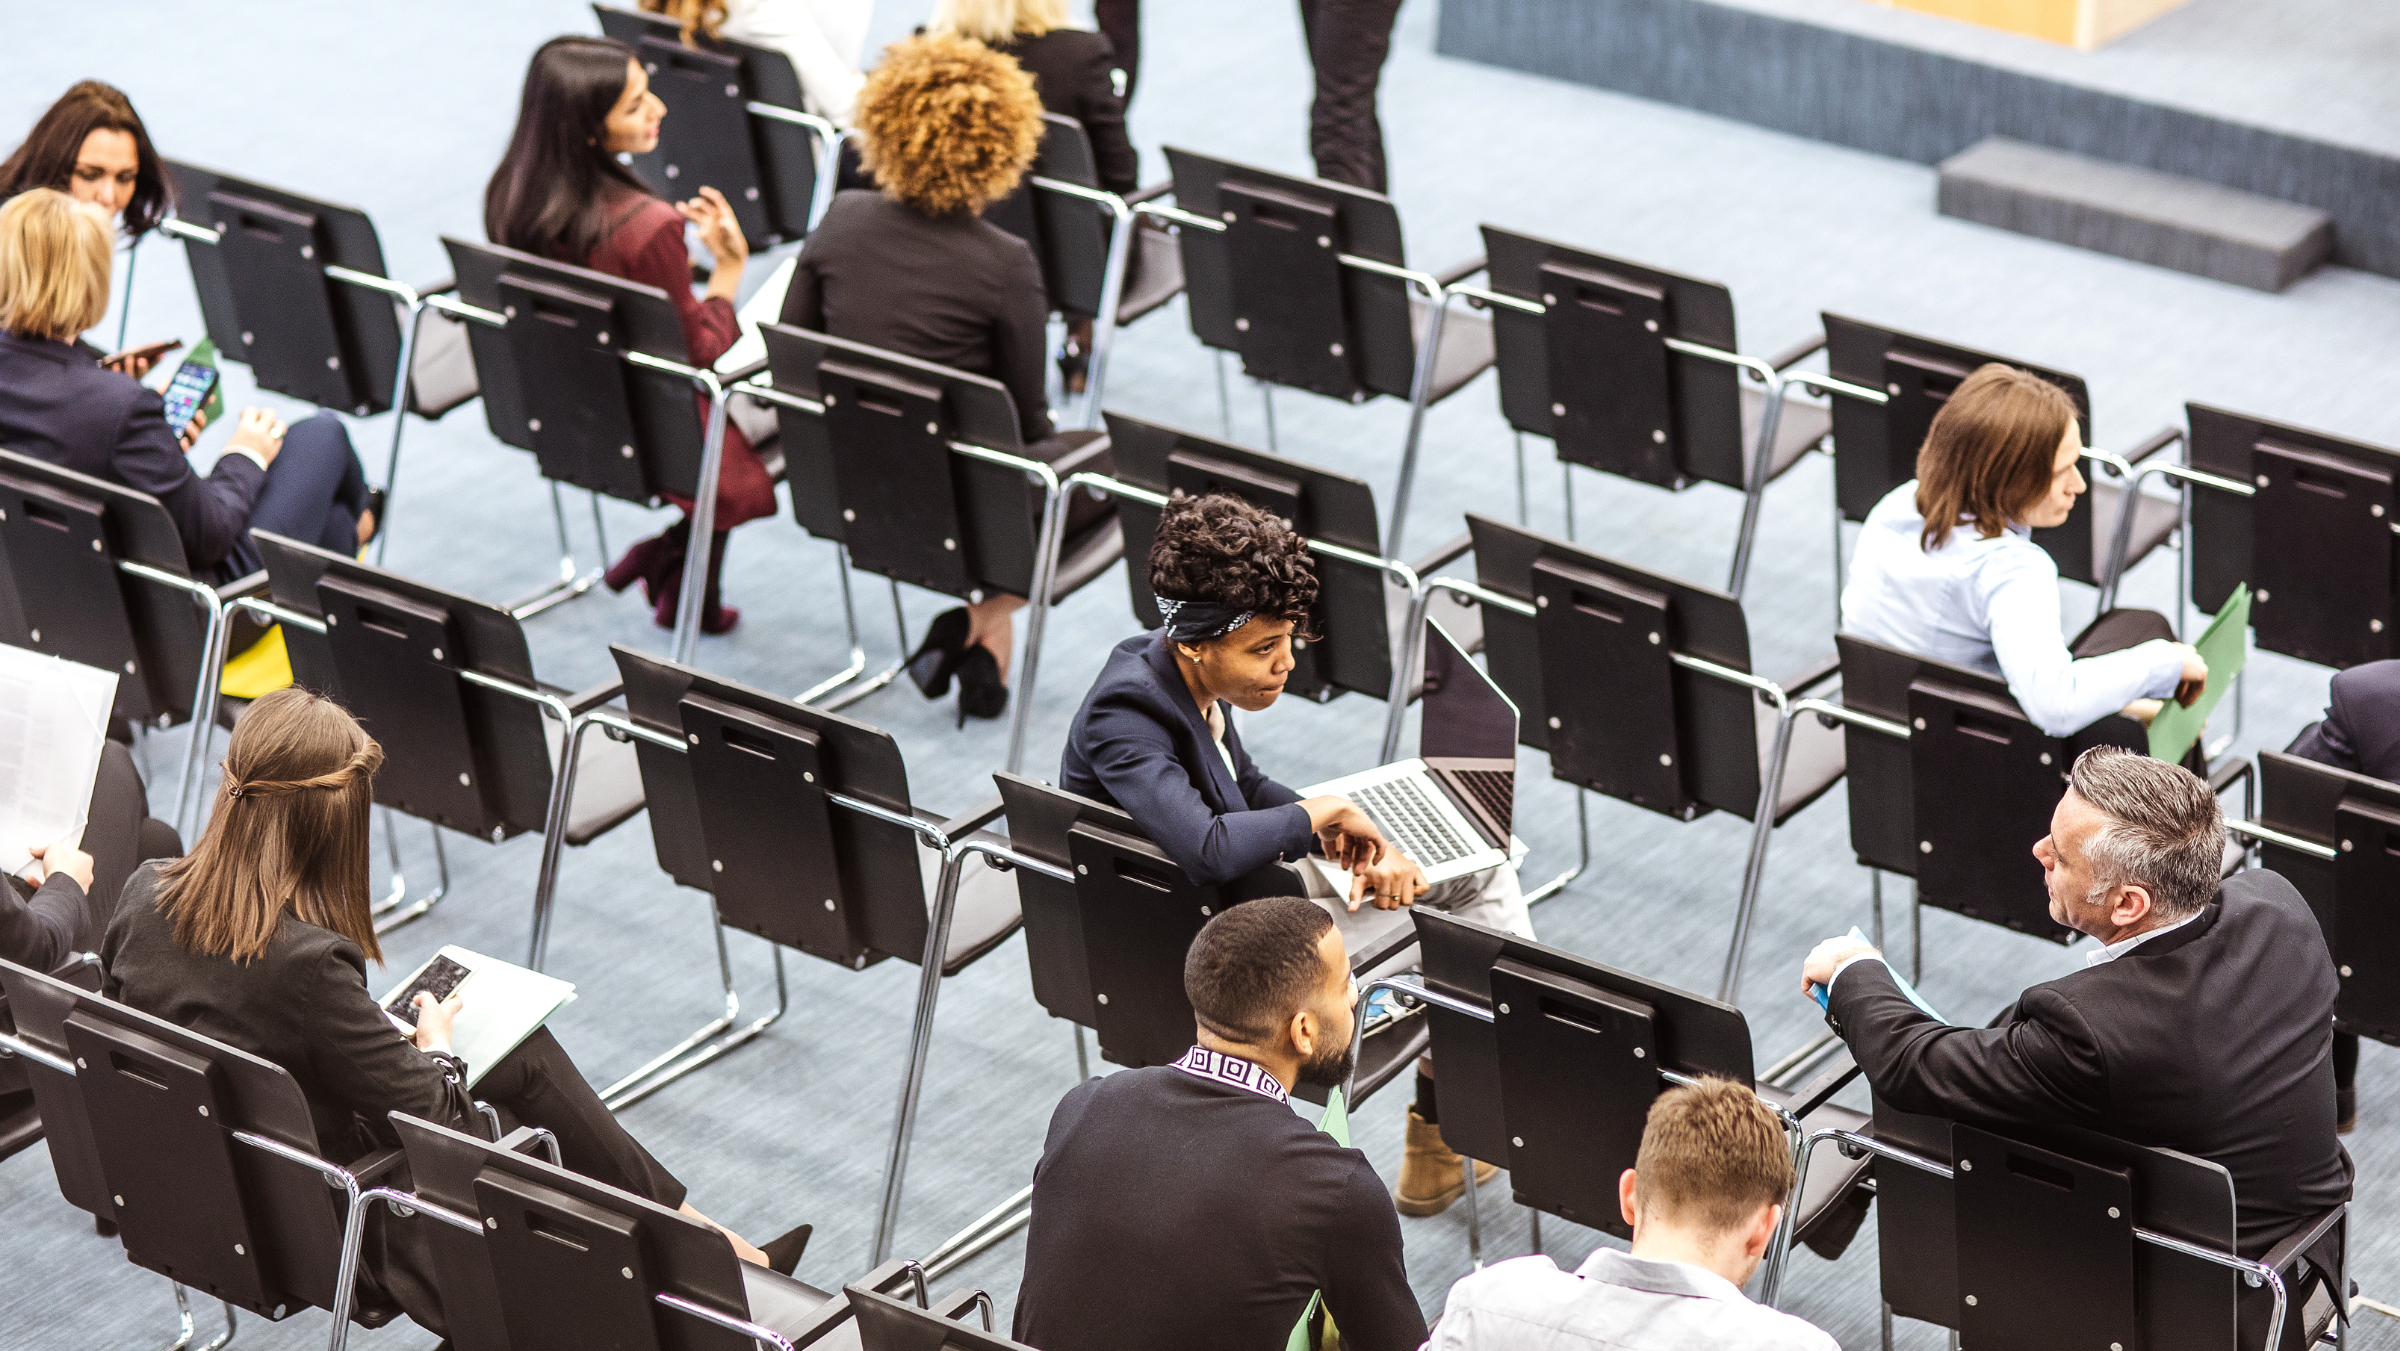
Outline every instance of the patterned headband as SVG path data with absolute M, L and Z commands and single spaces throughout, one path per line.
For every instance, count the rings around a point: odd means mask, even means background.
M 1255 612 L 1225 604 L 1203 601 L 1181 601 L 1157 596 L 1157 603 L 1165 623 L 1167 634 L 1172 641 L 1189 643 L 1209 640 L 1237 630 L 1254 618 Z

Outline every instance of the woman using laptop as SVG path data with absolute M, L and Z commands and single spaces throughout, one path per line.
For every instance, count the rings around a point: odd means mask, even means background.
M 451 1050 L 451 1025 L 467 1000 L 415 995 L 413 1033 L 401 1030 L 368 992 L 366 962 L 382 958 L 370 912 L 368 821 L 381 748 L 340 705 L 293 686 L 259 698 L 236 725 L 223 762 L 224 774 L 205 833 L 186 857 L 144 863 L 128 881 L 102 947 L 107 997 L 276 1063 L 292 1074 L 308 1104 L 319 1144 L 333 1160 L 349 1160 L 400 1143 L 387 1117 L 394 1110 L 480 1137 L 488 1130 L 475 1099 L 497 1108 L 504 1127 L 541 1126 L 555 1133 L 567 1168 L 706 1221 L 684 1201 L 685 1187 L 625 1131 L 547 1029 L 537 1029 L 468 1088 L 468 1068 Z M 368 1220 L 356 1318 L 372 1327 L 402 1311 L 439 1336 L 446 1331 L 425 1226 L 376 1211 Z M 758 1250 L 722 1229 L 738 1256 L 789 1273 L 801 1231 Z
M 1348 875 L 1347 905 L 1392 909 L 1423 902 L 1474 922 L 1532 937 L 1529 916 L 1512 861 L 1430 887 L 1419 864 L 1390 843 L 1356 802 L 1334 795 L 1307 798 L 1270 778 L 1249 756 L 1224 707 L 1259 713 L 1274 704 L 1294 667 L 1292 640 L 1307 621 L 1319 589 L 1306 543 L 1277 517 L 1228 494 L 1175 499 L 1163 510 L 1147 564 L 1166 626 L 1117 644 L 1071 725 L 1059 782 L 1065 790 L 1118 806 L 1195 881 L 1246 899 L 1303 890 L 1329 904 L 1342 896 L 1315 866 L 1302 866 L 1297 879 L 1273 865 L 1317 854 Z M 1442 1142 L 1430 1061 L 1421 1061 L 1396 1203 L 1403 1215 L 1436 1215 L 1464 1192 L 1459 1157 Z M 1498 1170 L 1478 1164 L 1479 1183 Z

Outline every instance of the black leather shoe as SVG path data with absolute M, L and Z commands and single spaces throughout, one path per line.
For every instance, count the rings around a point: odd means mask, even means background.
M 958 671 L 959 689 L 958 704 L 961 727 L 965 718 L 996 719 L 1005 711 L 1009 695 L 1008 686 L 1003 682 L 998 661 L 987 647 L 978 644 L 969 649 Z
M 971 629 L 969 612 L 962 606 L 939 614 L 928 626 L 921 645 L 905 664 L 909 676 L 927 699 L 939 699 L 949 692 L 952 677 L 968 654 L 967 642 Z
M 786 1276 L 792 1275 L 811 1237 L 813 1225 L 803 1224 L 760 1247 L 766 1256 L 769 1269 Z

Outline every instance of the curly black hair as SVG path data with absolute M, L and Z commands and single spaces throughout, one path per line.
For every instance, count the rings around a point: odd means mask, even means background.
M 1163 509 L 1148 559 L 1152 593 L 1168 599 L 1227 604 L 1305 625 L 1320 590 L 1306 541 L 1279 517 L 1228 494 L 1214 493 L 1196 498 L 1179 494 Z

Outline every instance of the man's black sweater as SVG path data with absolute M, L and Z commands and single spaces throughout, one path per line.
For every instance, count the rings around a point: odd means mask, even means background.
M 1055 1112 L 1036 1174 L 1026 1263 L 1012 1335 L 1043 1351 L 1279 1351 L 1319 1289 L 1346 1346 L 1362 1351 L 1412 1351 L 1424 1342 L 1427 1328 L 1406 1277 L 1399 1228 L 1390 1195 L 1361 1152 L 1338 1144 L 1278 1100 L 1169 1067 L 1151 1067 L 1088 1081 L 1067 1094 Z

